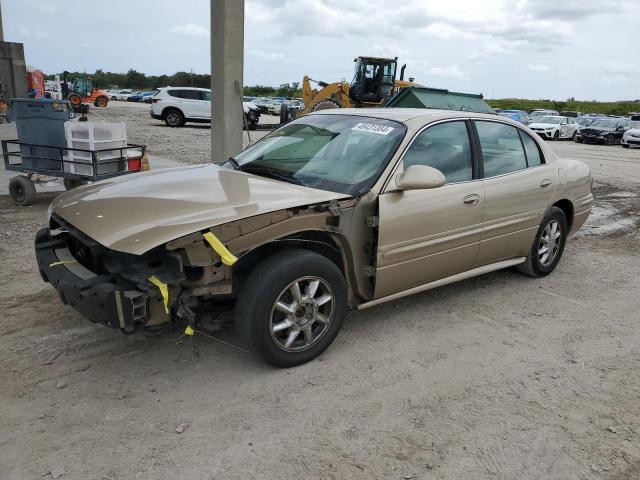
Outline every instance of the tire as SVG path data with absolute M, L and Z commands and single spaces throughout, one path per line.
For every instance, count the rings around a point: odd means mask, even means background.
M 66 190 L 68 191 L 80 186 L 85 185 L 87 184 L 86 180 L 75 179 L 73 178 L 64 178 L 63 180 L 63 184 Z
M 97 107 L 104 108 L 107 106 L 108 102 L 108 98 L 104 97 L 99 97 L 95 100 L 94 105 Z
M 551 207 L 545 215 L 539 228 L 531 248 L 525 262 L 517 266 L 521 272 L 532 277 L 542 277 L 551 273 L 557 266 L 563 253 L 568 232 L 567 220 L 563 211 L 557 207 Z M 542 250 L 545 246 L 551 249 L 550 258 L 545 256 Z M 549 240 L 545 241 L 544 237 L 553 239 L 553 244 L 549 246 Z M 559 231 L 560 236 L 556 238 L 552 237 Z
M 116 96 L 112 96 L 111 99 L 111 101 L 117 101 L 117 100 Z
M 164 119 L 166 125 L 173 128 L 178 127 L 182 127 L 185 122 L 184 116 L 180 110 L 172 108 L 165 111 L 163 115 Z
M 35 202 L 37 195 L 34 183 L 26 176 L 20 175 L 12 178 L 9 183 L 9 192 L 11 197 L 16 204 L 23 206 L 31 205 Z
M 73 94 L 69 95 L 68 100 L 72 106 L 78 106 L 82 104 L 82 98 L 76 93 L 71 93 Z
M 576 135 L 574 137 L 574 142 L 577 143 L 582 143 L 582 139 Z
M 624 148 L 627 148 L 628 150 L 629 146 L 628 144 L 622 144 L 623 149 Z
M 575 141 L 576 139 L 577 132 L 575 130 L 572 135 L 571 140 Z
M 312 111 L 318 111 L 330 109 L 342 108 L 342 105 L 336 100 L 332 98 L 326 98 L 319 102 L 313 106 Z
M 607 136 L 604 143 L 608 146 L 612 146 L 614 143 L 614 139 L 612 135 L 608 135 L 610 136 Z
M 560 137 L 559 131 L 557 129 L 553 136 L 553 140 L 555 141 L 559 141 Z
M 333 342 L 341 327 L 346 314 L 347 298 L 347 286 L 341 271 L 332 261 L 314 252 L 300 249 L 295 249 L 280 252 L 268 258 L 254 268 L 243 284 L 236 303 L 235 320 L 238 331 L 252 350 L 268 364 L 279 367 L 292 367 L 309 361 L 321 354 Z M 309 292 L 312 282 L 318 284 L 311 299 L 325 301 L 321 304 L 304 298 Z M 288 308 L 288 315 L 276 308 L 276 302 Z M 302 299 L 296 302 L 294 294 L 296 283 Z

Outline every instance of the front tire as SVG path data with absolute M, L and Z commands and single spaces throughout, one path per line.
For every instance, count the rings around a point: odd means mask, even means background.
M 623 149 L 624 148 L 627 148 L 628 150 L 629 146 L 628 144 L 622 144 Z
M 568 226 L 566 217 L 563 211 L 557 207 L 551 207 L 544 216 L 533 243 L 525 262 L 516 267 L 524 274 L 534 277 L 542 277 L 551 273 L 557 266 L 563 253 L 568 233 Z
M 108 103 L 108 99 L 105 97 L 99 97 L 95 100 L 94 105 L 97 107 L 102 108 L 106 107 Z
M 254 268 L 245 281 L 237 300 L 235 316 L 237 329 L 252 350 L 268 364 L 279 367 L 292 367 L 309 361 L 321 354 L 333 342 L 341 327 L 346 314 L 347 288 L 343 275 L 337 266 L 326 257 L 307 250 L 295 249 L 280 252 L 268 258 Z
M 180 127 L 184 125 L 185 121 L 184 114 L 183 116 L 182 112 L 176 109 L 168 109 L 164 114 L 164 120 L 167 126 L 175 128 L 176 127 Z
M 555 141 L 559 141 L 560 137 L 560 134 L 558 130 L 556 130 L 553 136 L 553 140 Z
M 19 175 L 10 179 L 9 184 L 9 192 L 12 199 L 17 205 L 26 206 L 32 205 L 36 201 L 37 193 L 33 181 L 25 175 Z

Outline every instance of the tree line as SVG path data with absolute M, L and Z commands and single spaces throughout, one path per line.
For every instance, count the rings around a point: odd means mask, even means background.
M 94 85 L 99 88 L 110 89 L 152 90 L 161 87 L 171 86 L 176 87 L 189 87 L 210 88 L 211 82 L 210 74 L 201 74 L 190 72 L 180 71 L 170 75 L 162 75 L 156 76 L 148 75 L 130 68 L 127 73 L 107 72 L 99 69 L 90 74 L 79 72 L 69 72 L 68 79 L 87 76 L 93 79 Z M 298 82 L 284 84 L 278 87 L 260 85 L 244 87 L 244 95 L 257 96 L 280 96 L 288 98 L 301 96 L 301 91 Z M 55 75 L 49 75 L 45 78 L 52 80 Z
M 494 108 L 523 110 L 528 111 L 535 109 L 550 109 L 558 111 L 578 111 L 584 113 L 591 113 L 611 115 L 626 115 L 631 112 L 636 112 L 640 111 L 640 100 L 630 101 L 603 102 L 593 101 L 579 101 L 574 98 L 570 98 L 565 101 L 557 101 L 545 99 L 538 100 L 518 99 L 500 99 L 486 100 L 489 105 Z

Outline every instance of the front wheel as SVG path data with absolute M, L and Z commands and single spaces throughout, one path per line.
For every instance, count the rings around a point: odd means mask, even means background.
M 556 130 L 553 136 L 553 139 L 554 141 L 558 141 L 560 138 L 560 134 L 558 130 Z
M 97 107 L 102 108 L 106 107 L 108 103 L 108 99 L 105 97 L 99 97 L 95 100 L 94 105 Z
M 340 269 L 329 259 L 314 252 L 296 249 L 283 251 L 266 259 L 251 272 L 244 283 L 237 300 L 235 317 L 237 329 L 252 350 L 267 363 L 279 367 L 292 367 L 309 361 L 321 354 L 333 342 L 341 327 L 346 313 L 347 287 Z
M 608 146 L 610 146 L 614 144 L 614 139 L 612 135 L 608 135 L 610 136 L 607 136 L 604 143 Z
M 541 277 L 550 274 L 558 264 L 563 253 L 568 232 L 568 226 L 566 217 L 563 211 L 557 207 L 551 207 L 551 209 L 546 213 L 540 226 L 526 260 L 523 264 L 518 265 L 518 269 L 527 275 L 534 277 Z
M 23 175 L 19 175 L 10 179 L 9 184 L 9 192 L 12 199 L 16 204 L 23 206 L 31 205 L 35 202 L 37 195 L 34 183 L 29 177 Z
M 623 149 L 624 148 L 627 148 L 628 150 L 629 146 L 628 144 L 622 144 Z

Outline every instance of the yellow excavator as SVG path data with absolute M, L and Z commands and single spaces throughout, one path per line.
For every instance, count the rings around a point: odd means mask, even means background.
M 302 92 L 303 108 L 296 110 L 285 108 L 281 108 L 281 123 L 301 115 L 314 111 L 336 108 L 365 107 L 382 107 L 385 102 L 402 88 L 416 85 L 411 77 L 408 82 L 404 80 L 404 72 L 406 65 L 401 68 L 400 78 L 396 79 L 398 58 L 367 57 L 360 56 L 354 59 L 355 65 L 354 77 L 351 83 L 342 81 L 329 84 L 325 82 L 315 80 L 307 76 L 303 77 Z M 320 88 L 313 88 L 312 83 L 316 84 Z

